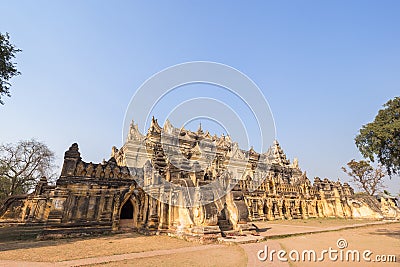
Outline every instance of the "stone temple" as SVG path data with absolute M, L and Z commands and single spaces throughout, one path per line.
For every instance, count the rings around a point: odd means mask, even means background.
M 168 120 L 162 128 L 154 117 L 146 135 L 141 134 L 137 126 L 132 122 L 126 143 L 119 149 L 113 147 L 110 159 L 101 163 L 83 162 L 77 144 L 73 144 L 65 153 L 61 174 L 55 185 L 48 185 L 46 178 L 41 178 L 32 194 L 9 197 L 0 209 L 0 223 L 42 226 L 40 235 L 56 237 L 60 236 L 102 233 L 134 230 L 146 233 L 164 233 L 172 235 L 203 240 L 213 240 L 228 232 L 244 233 L 254 230 L 253 220 L 288 220 L 300 218 L 334 217 L 345 218 L 399 218 L 400 211 L 392 199 L 383 197 L 379 199 L 354 193 L 353 189 L 346 183 L 317 178 L 311 183 L 306 174 L 299 167 L 297 158 L 291 163 L 287 158 L 279 143 L 275 141 L 267 152 L 260 154 L 251 149 L 247 151 L 240 149 L 237 143 L 231 140 L 230 136 L 212 136 L 200 128 L 195 132 L 180 128 L 174 128 Z

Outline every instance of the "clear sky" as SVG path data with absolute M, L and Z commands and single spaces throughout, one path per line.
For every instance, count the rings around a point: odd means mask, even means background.
M 9 32 L 13 43 L 23 50 L 17 57 L 18 67 L 22 75 L 12 79 L 11 98 L 5 98 L 6 105 L 0 107 L 1 132 L 0 141 L 6 143 L 35 137 L 55 151 L 61 166 L 64 151 L 74 142 L 78 142 L 84 160 L 96 162 L 109 157 L 113 145 L 122 146 L 122 126 L 126 109 L 131 97 L 145 80 L 160 70 L 179 63 L 198 60 L 218 62 L 232 66 L 250 77 L 260 88 L 268 101 L 275 119 L 278 140 L 290 159 L 298 157 L 300 166 L 312 180 L 314 176 L 348 180 L 340 168 L 352 159 L 362 159 L 354 144 L 354 138 L 361 126 L 373 120 L 378 111 L 387 100 L 400 94 L 400 1 L 262 1 L 146 1 L 1 1 L 0 6 L 0 33 Z M 400 192 L 400 177 L 394 177 L 387 181 L 389 191 Z

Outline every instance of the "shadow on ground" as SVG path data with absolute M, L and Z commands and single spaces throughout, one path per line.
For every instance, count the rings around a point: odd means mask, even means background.
M 369 233 L 373 235 L 379 235 L 377 236 L 383 235 L 397 239 L 400 239 L 400 228 L 394 231 L 392 230 L 389 231 L 388 229 L 380 228 L 381 229 L 376 229 L 376 231 L 372 232 Z
M 105 235 L 93 235 L 85 237 L 72 237 L 56 239 L 40 240 L 37 239 L 37 235 L 40 233 L 43 228 L 36 227 L 31 227 L 27 229 L 18 227 L 0 227 L 0 251 L 5 251 L 18 249 L 31 248 L 45 247 L 49 246 L 53 246 L 72 243 L 84 240 L 96 239 L 100 238 L 110 241 L 127 238 L 134 238 L 144 236 L 136 232 L 124 233 L 120 233 Z

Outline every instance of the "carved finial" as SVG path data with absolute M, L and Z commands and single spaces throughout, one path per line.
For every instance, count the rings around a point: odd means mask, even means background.
M 271 145 L 271 150 L 272 162 L 278 164 L 282 166 L 285 165 L 289 165 L 290 163 L 291 162 L 287 159 L 285 154 L 280 146 L 278 141 L 276 140 L 275 139 L 272 147 Z
M 161 128 L 158 124 L 157 118 L 156 120 L 154 116 L 152 116 L 151 124 L 149 130 L 148 128 L 148 133 L 156 132 L 160 133 L 158 132 L 161 132 L 162 129 Z
M 65 153 L 65 154 L 64 158 L 80 158 L 79 148 L 77 143 L 73 143 L 70 147 Z
M 64 160 L 63 167 L 61 172 L 61 176 L 65 176 L 72 175 L 74 174 L 77 164 L 81 159 L 79 151 L 78 144 L 77 143 L 73 143 L 69 149 L 65 152 L 64 156 Z
M 197 131 L 199 134 L 203 134 L 205 132 L 203 132 L 201 123 L 200 121 L 199 127 Z
M 130 129 L 128 135 L 128 140 L 142 140 L 143 137 L 139 130 L 137 122 L 135 125 L 134 120 L 132 120 L 130 127 Z
M 250 149 L 249 148 L 249 153 L 252 154 L 256 153 L 255 152 L 254 148 L 253 147 L 252 145 Z
M 168 120 L 170 119 L 167 119 L 164 124 L 163 127 L 163 131 L 166 133 L 170 134 L 172 133 L 174 128 L 170 121 Z
M 298 162 L 298 158 L 294 158 L 292 165 L 294 168 L 298 168 L 299 167 Z
M 113 157 L 117 156 L 119 149 L 118 151 L 117 147 L 113 146 L 112 148 L 111 157 Z
M 79 149 L 78 144 L 77 143 L 73 143 L 69 149 L 71 151 L 78 151 Z

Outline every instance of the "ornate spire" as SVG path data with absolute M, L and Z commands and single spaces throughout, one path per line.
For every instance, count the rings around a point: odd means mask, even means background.
M 162 130 L 158 123 L 157 118 L 156 120 L 154 116 L 152 116 L 151 124 L 148 131 L 150 133 L 155 133 L 153 132 L 160 133 L 161 133 L 161 129 Z
M 76 158 L 80 160 L 81 159 L 80 157 L 79 148 L 77 143 L 73 143 L 70 147 L 65 153 L 64 159 L 71 158 Z
M 203 132 L 201 123 L 200 121 L 199 127 L 197 131 L 198 134 L 202 134 L 205 132 Z
M 298 160 L 299 159 L 295 157 L 293 160 L 292 167 L 295 168 L 299 168 Z
M 172 133 L 174 129 L 174 128 L 170 121 L 167 119 L 164 124 L 163 127 L 163 132 L 168 134 L 172 134 Z
M 289 165 L 290 163 L 285 154 L 280 146 L 278 141 L 276 140 L 275 140 L 272 147 L 271 153 L 272 159 L 272 163 L 274 163 L 278 164 L 282 166 L 285 165 Z
M 129 131 L 128 136 L 128 140 L 130 140 L 139 141 L 143 139 L 143 135 L 140 132 L 138 128 L 138 124 L 136 123 L 135 125 L 134 120 L 132 120 Z

